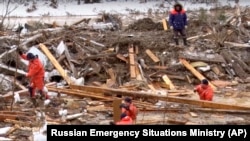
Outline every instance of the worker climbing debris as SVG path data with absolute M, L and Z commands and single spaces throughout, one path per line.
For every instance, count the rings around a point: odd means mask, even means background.
M 37 106 L 36 100 L 34 100 L 38 97 L 40 97 L 43 99 L 49 99 L 48 92 L 47 88 L 45 87 L 44 80 L 44 76 L 45 72 L 44 67 L 37 55 L 35 55 L 32 53 L 30 53 L 24 54 L 22 50 L 20 49 L 18 49 L 18 52 L 22 59 L 27 60 L 29 61 L 28 68 L 26 75 L 27 79 L 28 77 L 30 81 L 30 84 L 27 86 L 30 94 L 30 96 L 35 106 Z M 41 95 L 36 95 L 36 93 L 37 92 Z

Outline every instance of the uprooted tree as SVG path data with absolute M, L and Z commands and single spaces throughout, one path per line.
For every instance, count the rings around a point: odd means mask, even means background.
M 0 31 L 3 31 L 5 29 L 4 26 L 5 21 L 11 13 L 12 12 L 18 7 L 16 6 L 13 8 L 10 7 L 11 1 L 12 0 L 3 0 L 3 10 L 4 8 L 3 12 L 4 11 L 1 16 L 0 25 Z

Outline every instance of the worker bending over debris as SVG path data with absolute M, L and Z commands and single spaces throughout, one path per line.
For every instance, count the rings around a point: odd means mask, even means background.
M 36 98 L 36 90 L 41 94 L 42 98 L 49 99 L 47 90 L 44 83 L 44 78 L 45 72 L 44 67 L 42 63 L 38 57 L 38 56 L 31 53 L 25 54 L 19 49 L 18 48 L 18 52 L 22 59 L 27 60 L 29 61 L 28 68 L 28 72 L 26 74 L 26 78 L 27 76 L 30 80 L 30 83 L 28 87 L 30 95 L 31 98 L 34 99 Z
M 200 100 L 204 100 L 211 101 L 213 100 L 213 93 L 214 93 L 212 88 L 209 84 L 207 79 L 203 79 L 201 82 L 201 84 L 200 84 L 194 88 L 194 92 L 197 92 L 200 98 Z
M 110 122 L 111 125 L 132 125 L 133 123 L 133 122 L 132 118 L 125 113 L 122 113 L 120 119 L 121 120 L 115 123 L 114 122 Z
M 128 116 L 132 118 L 134 125 L 136 122 L 136 120 L 138 113 L 137 107 L 133 104 L 132 99 L 128 97 L 127 96 L 124 100 L 125 103 L 121 104 L 120 109 L 121 107 L 122 113 L 124 113 Z

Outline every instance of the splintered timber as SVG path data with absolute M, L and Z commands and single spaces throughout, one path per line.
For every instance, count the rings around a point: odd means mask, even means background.
M 95 129 L 89 129 L 89 131 L 84 131 L 75 129 L 70 131 L 62 131 L 55 129 L 51 129 L 51 136 L 83 136 L 102 137 L 108 136 L 111 137 L 116 138 L 124 136 L 138 138 L 140 135 L 145 137 L 146 136 L 153 136 L 157 137 L 166 136 L 217 136 L 221 138 L 223 138 L 225 134 L 225 131 L 220 131 L 215 129 L 211 130 L 207 129 L 203 130 L 199 129 L 189 129 L 189 132 L 184 130 L 180 131 L 182 130 L 177 131 L 169 129 L 164 130 L 144 129 L 140 130 L 142 131 L 135 131 L 131 130 L 127 131 L 110 131 L 104 130 L 106 131 L 102 131 Z

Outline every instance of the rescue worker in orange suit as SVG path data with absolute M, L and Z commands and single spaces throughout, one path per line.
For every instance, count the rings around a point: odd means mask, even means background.
M 115 123 L 114 122 L 110 122 L 111 125 L 132 125 L 133 123 L 133 121 L 131 117 L 129 115 L 128 117 L 126 113 L 122 113 L 120 119 L 121 120 Z
M 26 74 L 26 78 L 27 76 L 30 80 L 30 82 L 29 86 L 28 86 L 31 98 L 35 98 L 36 90 L 41 94 L 41 96 L 45 98 L 45 99 L 49 99 L 47 92 L 45 90 L 44 78 L 45 72 L 42 62 L 39 60 L 38 56 L 31 53 L 25 54 L 20 50 L 18 50 L 18 52 L 22 59 L 27 60 L 29 61 L 28 68 L 28 72 Z
M 127 96 L 124 100 L 125 103 L 123 105 L 122 103 L 120 107 L 122 111 L 122 113 L 127 113 L 125 114 L 132 118 L 134 124 L 135 122 L 136 124 L 136 120 L 138 112 L 137 107 L 132 103 L 132 99 L 128 97 Z
M 186 11 L 184 10 L 182 5 L 178 3 L 174 5 L 174 9 L 172 10 L 171 10 L 168 21 L 169 21 L 170 29 L 172 29 L 174 33 L 174 37 L 173 37 L 176 44 L 177 45 L 179 45 L 178 36 L 179 38 L 179 32 L 183 40 L 184 45 L 187 46 L 188 44 L 187 45 L 186 33 L 185 29 L 187 29 L 187 18 Z
M 212 88 L 209 84 L 207 79 L 203 79 L 201 82 L 201 84 L 200 84 L 194 88 L 194 92 L 197 92 L 200 98 L 200 100 L 203 100 L 212 101 L 213 99 L 214 92 Z

